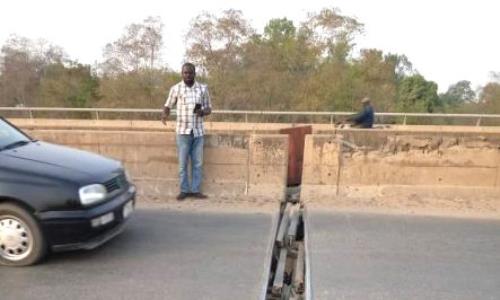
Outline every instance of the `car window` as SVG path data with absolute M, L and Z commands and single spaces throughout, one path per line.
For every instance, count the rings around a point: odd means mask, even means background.
M 30 140 L 28 137 L 23 134 L 18 130 L 6 122 L 4 120 L 0 119 L 0 150 L 10 145 L 12 145 L 19 142 L 29 142 Z

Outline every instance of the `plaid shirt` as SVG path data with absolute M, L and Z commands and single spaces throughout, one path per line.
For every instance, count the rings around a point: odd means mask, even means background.
M 164 105 L 172 109 L 175 104 L 176 106 L 176 113 L 177 117 L 176 130 L 176 134 L 189 134 L 193 133 L 195 137 L 203 136 L 204 134 L 203 118 L 196 115 L 193 111 L 196 104 L 201 104 L 201 109 L 210 108 L 211 110 L 211 103 L 207 85 L 202 84 L 195 81 L 193 86 L 189 87 L 182 81 L 171 88 L 168 97 Z

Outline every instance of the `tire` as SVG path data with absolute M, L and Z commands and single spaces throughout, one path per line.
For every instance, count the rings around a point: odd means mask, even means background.
M 31 214 L 24 209 L 16 205 L 9 203 L 0 203 L 0 265 L 13 266 L 26 266 L 35 264 L 41 260 L 45 255 L 47 251 L 47 247 L 45 239 L 38 223 Z

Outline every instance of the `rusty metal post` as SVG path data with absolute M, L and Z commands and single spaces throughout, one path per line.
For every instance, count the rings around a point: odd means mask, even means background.
M 288 167 L 287 182 L 287 186 L 297 186 L 301 184 L 302 177 L 303 161 L 304 155 L 305 135 L 312 133 L 312 126 L 301 126 L 303 127 L 285 128 L 280 130 L 280 134 L 288 134 L 289 138 L 288 155 Z

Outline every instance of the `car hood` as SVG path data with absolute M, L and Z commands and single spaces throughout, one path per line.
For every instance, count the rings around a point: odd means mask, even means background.
M 106 181 L 121 169 L 121 164 L 117 161 L 92 153 L 63 146 L 38 141 L 26 145 L 5 151 L 0 152 L 0 161 L 3 161 L 2 165 L 11 167 L 17 170 L 25 170 L 34 173 L 51 177 L 56 177 L 80 183 L 101 182 Z

